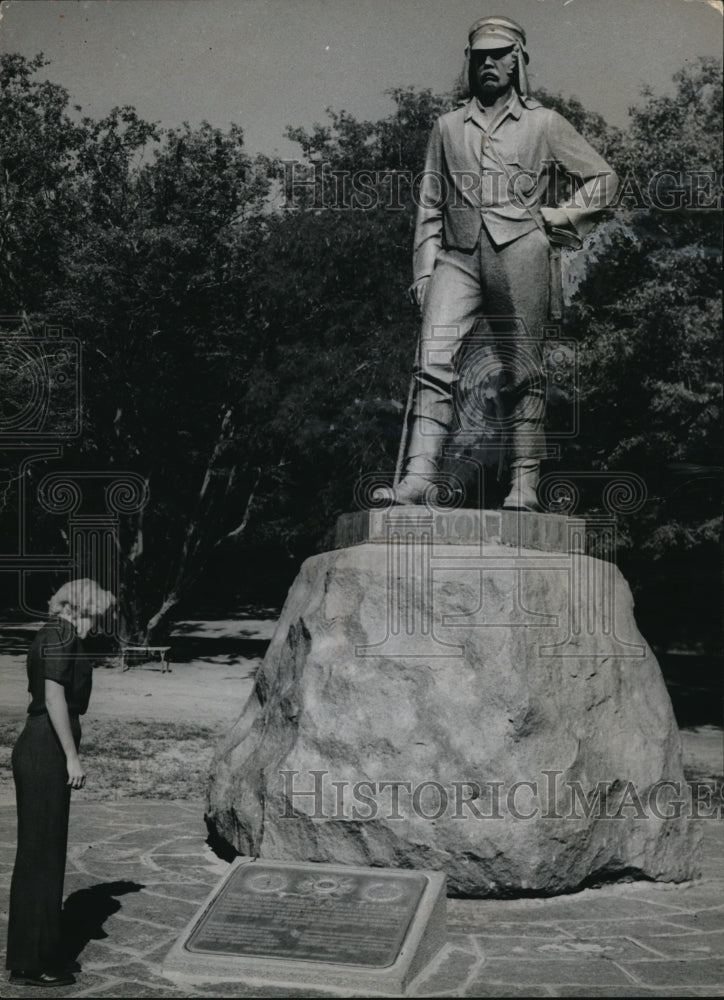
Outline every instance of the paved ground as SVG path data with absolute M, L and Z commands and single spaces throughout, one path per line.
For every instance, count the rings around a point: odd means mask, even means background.
M 417 996 L 724 996 L 724 854 L 721 822 L 705 821 L 704 880 L 679 886 L 645 883 L 615 885 L 551 899 L 448 901 L 448 940 L 436 962 L 411 990 Z M 65 905 L 74 914 L 75 944 L 83 969 L 75 986 L 51 991 L 54 997 L 302 997 L 327 992 L 252 987 L 235 982 L 181 987 L 159 975 L 162 960 L 171 944 L 227 868 L 227 863 L 216 857 L 207 845 L 201 803 L 125 800 L 108 803 L 73 803 Z M 14 853 L 14 809 L 7 805 L 0 807 L 0 907 L 4 940 L 8 886 Z M 0 996 L 48 996 L 49 990 L 13 987 L 3 981 Z

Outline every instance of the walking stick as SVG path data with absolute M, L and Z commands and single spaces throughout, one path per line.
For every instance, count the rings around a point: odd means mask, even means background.
M 410 436 L 410 420 L 415 391 L 415 370 L 419 369 L 422 350 L 422 333 L 420 333 L 416 353 L 415 362 L 413 366 L 413 374 L 410 381 L 402 431 L 395 470 L 393 485 L 396 488 L 401 480 Z M 422 312 L 422 306 L 418 301 L 412 290 L 414 284 L 408 291 L 408 298 L 417 308 L 420 316 Z
M 393 487 L 397 487 L 402 477 L 402 473 L 409 440 L 409 427 L 412 404 L 414 395 L 415 379 L 414 374 L 411 378 L 408 394 L 407 403 L 405 410 L 403 426 L 398 453 L 393 483 Z

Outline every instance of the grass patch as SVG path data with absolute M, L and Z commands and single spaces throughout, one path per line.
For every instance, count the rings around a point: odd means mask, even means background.
M 197 800 L 204 797 L 215 745 L 221 734 L 216 728 L 185 724 L 142 722 L 116 722 L 104 720 L 81 720 L 83 735 L 80 755 L 87 774 L 86 789 L 72 793 L 81 801 L 106 801 L 137 797 L 154 799 Z M 13 745 L 24 725 L 23 721 L 15 723 L 0 722 L 0 789 L 12 789 L 11 753 Z

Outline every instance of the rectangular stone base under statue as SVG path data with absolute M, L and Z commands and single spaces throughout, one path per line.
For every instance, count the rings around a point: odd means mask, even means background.
M 434 509 L 423 506 L 399 506 L 384 509 L 357 511 L 340 515 L 336 526 L 335 549 L 372 542 L 385 544 L 393 535 L 402 539 L 427 538 L 432 544 L 447 545 L 494 544 L 565 553 L 586 551 L 587 524 L 585 519 L 546 513 L 502 510 L 498 511 L 461 508 L 448 510 Z
M 168 977 L 199 982 L 228 979 L 278 985 L 341 987 L 355 993 L 400 994 L 445 943 L 446 876 L 437 872 L 239 859 L 193 918 L 164 961 L 163 972 Z

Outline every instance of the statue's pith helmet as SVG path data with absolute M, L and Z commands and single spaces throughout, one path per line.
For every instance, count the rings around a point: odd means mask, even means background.
M 526 37 L 524 29 L 516 22 L 509 18 L 501 15 L 494 15 L 477 20 L 470 28 L 468 34 L 468 51 L 484 49 L 491 51 L 516 46 L 527 64 L 529 59 L 526 49 Z

